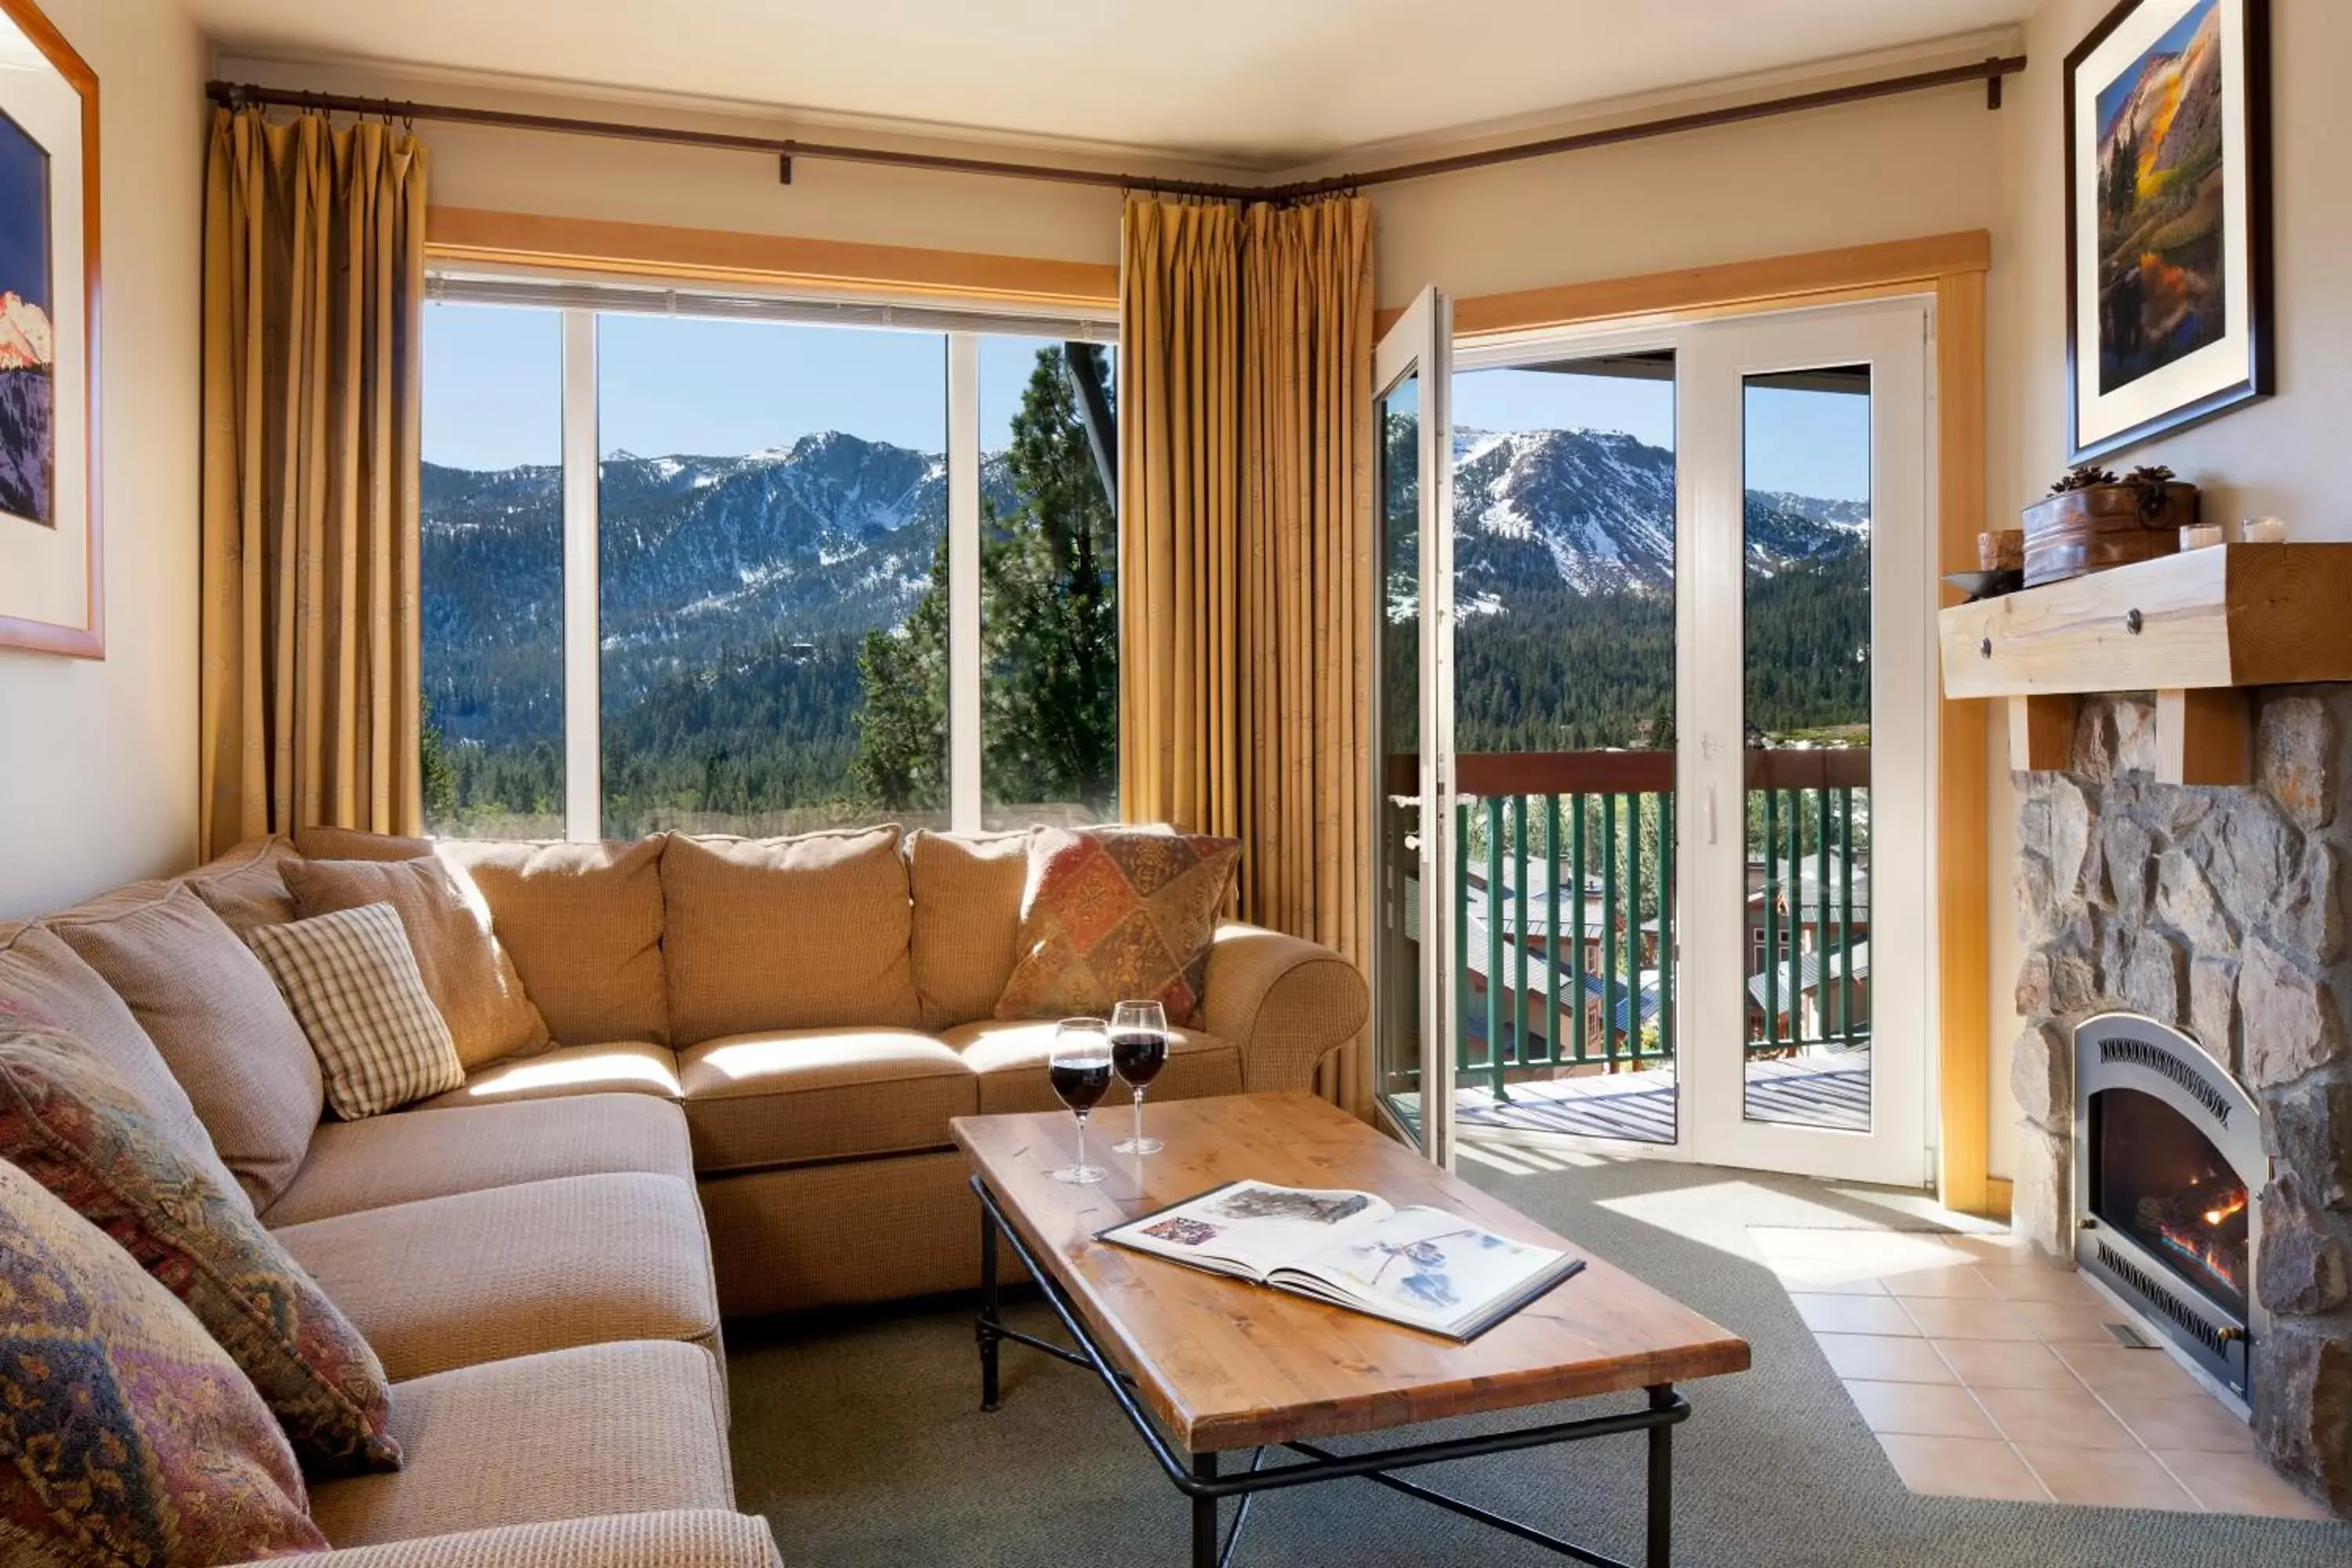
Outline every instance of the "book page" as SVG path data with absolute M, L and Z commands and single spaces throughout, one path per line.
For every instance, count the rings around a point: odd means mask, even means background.
M 1204 1267 L 1236 1264 L 1252 1278 L 1262 1279 L 1275 1268 L 1330 1246 L 1337 1239 L 1394 1214 L 1392 1207 L 1373 1195 L 1357 1191 L 1295 1189 L 1248 1181 L 1235 1183 L 1161 1212 L 1103 1233 L 1103 1238 Z
M 1385 1315 L 1444 1330 L 1471 1320 L 1562 1259 L 1559 1251 L 1508 1240 L 1454 1215 L 1417 1205 L 1398 1210 L 1295 1262 L 1287 1271 L 1308 1276 Z

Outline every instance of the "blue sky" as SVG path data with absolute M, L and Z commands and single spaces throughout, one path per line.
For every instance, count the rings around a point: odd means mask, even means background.
M 1493 430 L 1576 428 L 1623 431 L 1649 446 L 1674 448 L 1675 398 L 1671 383 L 1528 370 L 1492 369 L 1457 374 L 1452 390 L 1455 425 Z M 1748 394 L 1748 486 L 1752 489 L 1842 500 L 1866 500 L 1869 482 L 1869 399 L 1853 395 L 1752 387 Z
M 599 447 L 644 455 L 740 455 L 834 428 L 929 453 L 945 450 L 945 340 L 940 334 L 614 314 L 600 319 Z M 423 452 L 427 460 L 457 468 L 494 468 L 560 459 L 560 318 L 555 311 L 434 304 L 425 310 L 426 388 Z M 1456 424 L 1492 429 L 1590 428 L 1623 430 L 1650 445 L 1673 447 L 1674 395 L 1671 384 L 1516 370 L 1485 370 L 1456 376 L 1454 395 Z M 1868 401 L 1858 396 L 1760 389 L 1749 393 L 1749 487 L 1843 500 L 1867 496 Z M 990 336 L 981 343 L 982 448 L 1003 448 L 1042 340 Z
M 47 153 L 10 118 L 0 113 L 0 292 L 13 291 L 45 312 L 50 310 L 47 242 L 49 216 Z
M 2184 49 L 2216 5 L 2218 0 L 2203 0 L 2189 8 L 2176 24 L 2138 56 L 2132 59 L 2095 97 L 2095 115 L 2099 136 L 2104 140 L 2112 127 L 2149 57 L 2176 54 Z
M 835 429 L 930 453 L 946 449 L 945 340 L 942 334 L 610 314 L 599 322 L 599 446 L 642 455 L 735 455 L 788 444 L 804 434 Z M 556 311 L 436 304 L 425 310 L 426 385 L 423 453 L 427 460 L 454 467 L 494 468 L 560 459 L 561 324 Z M 1051 340 L 991 336 L 981 342 L 982 435 L 984 450 L 1003 447 L 1038 350 Z

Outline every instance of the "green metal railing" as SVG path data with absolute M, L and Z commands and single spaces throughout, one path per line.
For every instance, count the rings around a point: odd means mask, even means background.
M 1457 1073 L 1504 1099 L 1512 1074 L 1588 1066 L 1616 1072 L 1671 1061 L 1676 1054 L 1674 753 L 1668 752 L 1465 754 L 1456 760 L 1460 784 L 1454 873 L 1455 994 L 1464 1000 L 1454 1040 Z M 1854 947 L 1867 940 L 1867 751 L 1750 751 L 1745 822 L 1751 921 L 1760 918 L 1764 940 L 1760 1008 L 1748 973 L 1749 1054 L 1780 1054 L 1810 1045 L 1868 1043 L 1867 982 L 1855 974 Z M 1806 985 L 1806 959 L 1813 960 L 1815 984 Z

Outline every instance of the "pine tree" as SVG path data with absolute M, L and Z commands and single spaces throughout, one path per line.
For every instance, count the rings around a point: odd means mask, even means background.
M 1115 807 L 1118 731 L 1117 521 L 1095 466 L 1062 347 L 1041 349 L 1015 418 L 1006 460 L 1017 502 L 1008 516 L 984 509 L 982 558 L 983 775 L 992 798 L 1011 802 L 1069 802 L 1099 815 Z M 929 584 L 903 627 L 868 633 L 857 662 L 866 696 L 853 773 L 875 804 L 890 810 L 940 810 L 947 798 L 948 546 L 943 538 L 935 553 Z M 1066 353 L 1093 356 L 1100 371 L 1100 349 L 1071 343 Z

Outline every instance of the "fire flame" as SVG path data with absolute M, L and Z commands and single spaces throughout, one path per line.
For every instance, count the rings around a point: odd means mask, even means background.
M 2248 1200 L 2243 1194 L 2236 1196 L 2223 1207 L 2208 1210 L 2202 1215 L 2205 1224 L 2210 1226 L 2219 1226 L 2230 1218 L 2244 1211 L 2247 1206 Z

